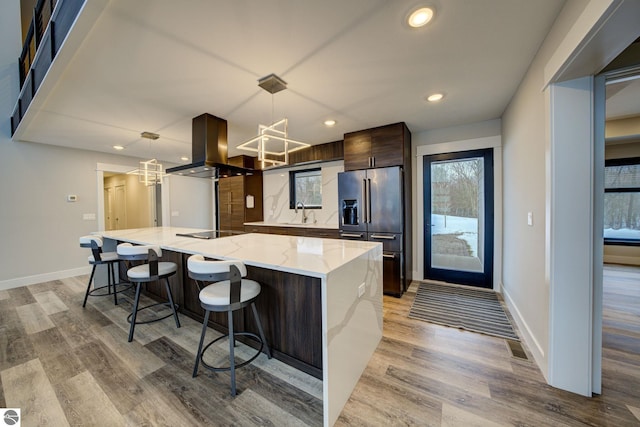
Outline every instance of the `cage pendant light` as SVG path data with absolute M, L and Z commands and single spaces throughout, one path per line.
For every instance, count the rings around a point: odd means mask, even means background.
M 271 74 L 258 80 L 258 85 L 264 90 L 272 94 L 272 123 L 269 125 L 258 124 L 258 135 L 239 145 L 238 149 L 255 152 L 258 154 L 258 159 L 261 163 L 263 169 L 267 166 L 274 166 L 285 165 L 289 163 L 289 153 L 311 146 L 310 144 L 295 140 L 288 137 L 288 120 L 286 117 L 280 120 L 273 122 L 273 95 L 278 92 L 286 88 L 287 83 L 275 74 Z

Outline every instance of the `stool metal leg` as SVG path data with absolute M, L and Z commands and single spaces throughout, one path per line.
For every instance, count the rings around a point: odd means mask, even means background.
M 207 327 L 210 313 L 210 311 L 206 309 L 205 316 L 203 322 L 203 326 L 200 340 L 196 355 L 195 363 L 193 372 L 192 377 L 196 377 L 197 375 L 201 354 L 203 344 L 205 337 Z
M 111 282 L 113 285 L 114 297 L 114 301 L 115 305 L 118 305 L 117 294 L 117 290 L 115 276 L 114 264 L 117 264 L 112 262 L 111 262 L 108 267 L 109 272 L 110 270 L 111 276 Z
M 136 285 L 136 292 L 134 304 L 132 313 L 128 342 L 131 342 L 133 339 L 134 332 L 136 321 L 136 319 L 138 308 L 139 299 L 141 287 L 142 282 L 138 282 Z
M 85 307 L 86 305 L 87 299 L 90 291 L 91 285 L 92 282 L 95 274 L 96 269 L 96 265 L 94 263 L 92 270 L 85 295 L 83 305 L 81 306 Z
M 235 339 L 233 323 L 233 311 L 229 309 L 228 314 L 229 343 L 230 376 L 231 374 L 231 395 L 236 397 L 236 387 L 235 364 L 235 354 L 234 356 Z
M 251 303 L 251 306 L 252 310 L 257 326 L 260 336 L 264 345 L 266 349 L 266 353 L 269 359 L 271 359 L 272 355 L 271 354 L 270 348 L 265 337 L 260 319 L 257 310 L 255 306 L 255 303 Z
M 179 328 L 181 327 L 176 309 L 173 300 L 173 298 L 168 277 L 164 279 L 166 279 L 166 288 L 171 308 L 173 312 L 174 318 L 176 323 L 176 327 Z

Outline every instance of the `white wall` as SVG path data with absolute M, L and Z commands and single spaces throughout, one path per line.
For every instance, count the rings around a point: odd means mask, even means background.
M 289 209 L 289 171 L 309 169 L 321 167 L 322 171 L 322 209 L 314 209 L 306 211 L 310 219 L 315 220 L 318 225 L 325 225 L 331 228 L 337 228 L 339 223 L 338 212 L 338 196 L 337 173 L 344 171 L 344 161 L 335 161 L 310 165 L 296 166 L 289 168 L 280 168 L 276 170 L 268 170 L 263 172 L 263 199 L 264 221 L 269 223 L 288 222 L 300 222 L 302 213 L 300 209 L 296 215 L 295 209 Z
M 163 217 L 163 225 L 168 226 L 213 229 L 215 224 L 213 207 L 214 203 L 213 195 L 214 181 L 210 179 L 187 177 L 176 175 L 172 175 L 166 178 L 164 185 L 168 186 L 168 192 L 163 192 L 163 197 L 169 196 L 169 217 Z
M 97 168 L 98 163 L 137 167 L 139 160 L 128 157 L 25 142 L 12 142 L 10 135 L 10 118 L 18 96 L 19 84 L 17 60 L 21 50 L 20 0 L 3 0 L 0 5 L 0 179 L 3 184 L 0 189 L 0 289 L 3 289 L 67 277 L 88 272 L 87 251 L 78 246 L 78 237 L 99 229 L 98 223 Z M 177 204 L 181 214 L 180 220 L 187 220 L 186 211 L 179 199 Z M 73 203 L 65 201 L 68 194 L 78 195 L 78 201 Z M 96 213 L 96 220 L 82 220 L 85 213 Z M 200 218 L 196 217 L 191 226 L 196 226 Z M 179 188 L 173 193 L 178 196 L 183 193 Z
M 549 339 L 549 284 L 545 273 L 547 252 L 545 239 L 547 198 L 547 156 L 549 133 L 549 93 L 544 88 L 544 67 L 585 6 L 585 2 L 568 1 L 531 65 L 516 94 L 503 115 L 503 151 L 504 173 L 503 195 L 504 199 L 503 216 L 503 292 L 522 333 L 544 375 L 547 376 Z M 533 212 L 533 226 L 527 226 L 527 212 Z
M 560 75 L 565 79 L 593 75 L 606 65 L 606 58 L 619 53 L 637 34 L 637 24 L 613 25 L 622 18 L 635 18 L 635 14 L 627 14 L 626 10 L 635 8 L 635 3 L 612 0 L 568 0 L 538 52 L 520 86 L 503 116 L 504 192 L 504 260 L 503 281 L 505 297 L 525 339 L 544 375 L 549 379 L 550 347 L 550 329 L 561 327 L 562 318 L 550 323 L 550 292 L 564 284 L 554 282 L 554 265 L 550 248 L 555 245 L 553 230 L 562 227 L 562 216 L 555 218 L 552 206 L 552 179 L 550 163 L 552 146 L 563 141 L 550 141 L 550 121 L 552 104 L 547 85 Z M 581 295 L 566 304 L 561 310 L 574 312 L 583 297 L 593 297 Z M 526 212 L 534 212 L 534 227 L 527 227 Z M 554 356 L 567 363 L 573 362 L 569 355 L 559 354 Z M 587 181 L 578 183 L 580 192 L 584 186 L 592 188 L 593 183 Z M 587 352 L 573 356 L 582 359 L 591 355 Z M 545 240 L 546 231 L 551 229 L 549 241 Z M 586 316 L 581 321 L 588 323 L 594 320 Z M 564 166 L 569 169 L 573 167 L 570 161 Z M 591 226 L 583 232 L 592 233 Z M 556 365 L 556 371 L 563 369 Z

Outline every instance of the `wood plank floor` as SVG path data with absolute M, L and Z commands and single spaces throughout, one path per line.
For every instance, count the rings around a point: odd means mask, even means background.
M 316 426 L 322 424 L 322 382 L 263 355 L 238 373 L 239 396 L 230 398 L 228 374 L 202 371 L 196 379 L 190 378 L 201 325 L 182 315 L 182 328 L 176 329 L 171 319 L 137 327 L 134 342 L 128 344 L 126 316 L 130 308 L 130 293 L 115 307 L 111 298 L 90 298 L 86 310 L 81 307 L 87 275 L 0 292 L 0 407 L 21 407 L 24 426 L 104 425 L 231 425 Z M 401 298 L 384 297 L 384 337 L 335 425 L 384 426 L 393 425 L 446 426 L 640 426 L 640 268 L 609 266 L 605 267 L 603 395 L 589 399 L 548 387 L 534 362 L 512 356 L 505 340 L 422 322 L 406 317 L 414 296 L 412 289 Z M 211 351 L 210 362 L 223 361 L 226 351 L 224 345 Z M 240 344 L 237 352 L 246 357 L 250 351 Z
M 552 388 L 546 384 L 534 361 L 511 356 L 505 340 L 417 321 L 407 317 L 415 292 L 408 292 L 400 299 L 384 298 L 384 337 L 342 413 L 337 426 L 370 425 L 471 426 L 515 425 L 520 426 L 640 426 L 640 283 L 640 268 L 607 265 L 605 269 L 604 326 L 603 394 L 593 398 L 587 398 Z

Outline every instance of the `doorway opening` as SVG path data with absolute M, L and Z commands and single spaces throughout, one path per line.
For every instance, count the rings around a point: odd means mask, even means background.
M 134 167 L 122 165 L 115 165 L 98 163 L 96 169 L 96 178 L 98 205 L 98 226 L 101 231 L 163 226 L 163 216 L 169 216 L 166 212 L 167 206 L 163 206 L 164 200 L 163 194 L 168 189 L 160 184 L 148 186 L 141 182 L 137 175 L 129 173 Z
M 424 278 L 487 288 L 493 288 L 494 185 L 493 168 L 493 148 L 433 155 L 423 157 L 424 204 Z
M 140 182 L 137 175 L 126 174 L 104 173 L 104 208 L 105 230 L 118 230 L 130 228 L 136 228 L 153 227 L 161 225 L 161 213 L 159 200 L 161 196 L 161 184 L 157 184 L 148 186 Z

